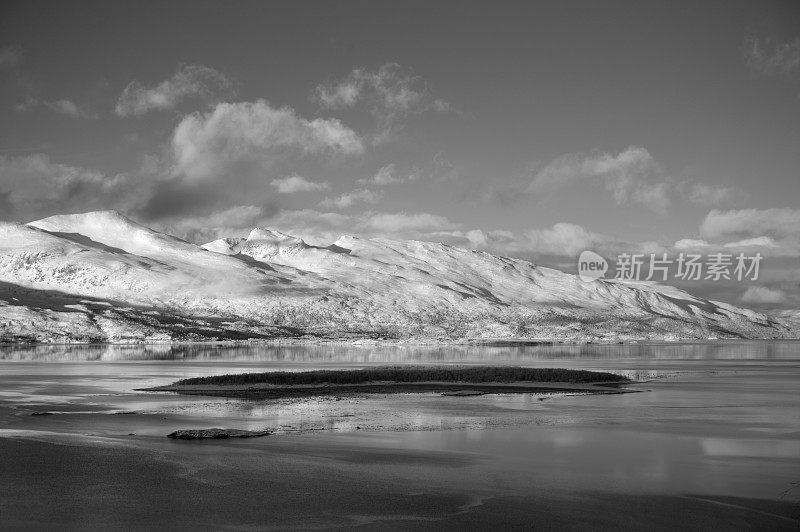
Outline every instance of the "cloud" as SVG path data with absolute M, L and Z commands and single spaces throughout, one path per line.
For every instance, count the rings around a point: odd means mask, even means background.
M 186 216 L 199 216 L 205 213 L 219 211 L 239 205 L 263 205 L 271 212 L 279 211 L 278 195 L 309 190 L 324 190 L 326 185 L 308 180 L 297 173 L 329 171 L 346 159 L 364 153 L 364 147 L 359 135 L 336 119 L 306 120 L 289 107 L 273 108 L 264 99 L 253 102 L 221 103 L 208 112 L 198 112 L 185 116 L 173 130 L 170 149 L 160 158 L 150 160 L 146 171 L 152 178 L 150 199 L 135 212 L 142 219 L 164 223 Z
M 708 238 L 755 237 L 765 236 L 782 237 L 800 234 L 800 209 L 782 208 L 773 208 L 769 209 L 746 209 L 725 211 L 714 209 L 707 214 L 700 226 L 700 233 Z
M 152 87 L 147 87 L 136 81 L 131 82 L 123 91 L 119 97 L 115 109 L 116 114 L 122 117 L 140 115 L 153 111 L 175 110 L 180 104 L 188 100 L 198 100 L 207 104 L 214 103 L 223 97 L 231 95 L 234 91 L 234 84 L 226 76 L 212 68 L 199 65 L 185 65 L 180 67 L 172 77 Z
M 5 207 L 0 214 L 0 218 L 10 220 L 30 220 L 53 214 L 111 208 L 127 209 L 142 200 L 143 188 L 138 185 L 133 177 L 127 174 L 107 175 L 98 171 L 53 162 L 46 154 L 34 154 L 20 157 L 0 155 L 0 193 Z
M 774 75 L 778 74 L 787 75 L 800 71 L 800 36 L 785 42 L 775 42 L 770 39 L 761 39 L 754 36 L 748 36 L 744 43 L 744 53 L 746 65 L 753 71 L 765 75 Z
M 378 203 L 383 197 L 384 193 L 381 191 L 373 191 L 366 189 L 357 189 L 334 198 L 325 197 L 318 205 L 325 208 L 330 208 L 335 207 L 340 209 L 344 209 L 360 203 L 373 204 Z
M 431 179 L 439 181 L 447 181 L 456 180 L 461 176 L 462 167 L 454 163 L 445 157 L 444 152 L 440 151 L 435 153 L 433 159 L 430 171 L 430 175 Z
M 30 96 L 26 100 L 14 106 L 14 110 L 18 112 L 28 112 L 42 106 L 53 111 L 73 118 L 96 119 L 97 114 L 81 108 L 71 100 L 67 99 L 63 99 L 51 101 L 47 100 L 40 100 Z
M 174 173 L 191 180 L 220 179 L 237 172 L 262 172 L 272 167 L 276 161 L 289 157 L 331 155 L 358 155 L 364 152 L 364 146 L 359 135 L 336 119 L 320 119 L 308 120 L 299 116 L 290 107 L 272 108 L 264 99 L 253 102 L 229 103 L 217 104 L 213 111 L 206 113 L 197 113 L 184 117 L 175 130 L 171 141 L 175 163 Z
M 360 179 L 356 182 L 363 185 L 368 185 L 383 186 L 402 183 L 409 181 L 416 181 L 419 177 L 419 171 L 413 171 L 404 177 L 398 176 L 396 165 L 391 163 L 380 168 L 373 177 L 366 179 Z
M 93 113 L 81 108 L 70 100 L 64 99 L 54 101 L 49 101 L 43 102 L 44 105 L 56 112 L 62 114 L 75 118 L 97 119 L 97 115 Z
M 708 252 L 725 251 L 725 248 L 732 248 L 736 250 L 742 250 L 754 248 L 777 248 L 781 247 L 770 237 L 762 236 L 761 237 L 749 238 L 731 242 L 717 243 L 712 243 L 703 239 L 684 238 L 675 242 L 672 247 L 677 250 L 692 250 L 696 251 L 701 250 Z
M 30 111 L 39 106 L 41 102 L 35 98 L 29 96 L 22 102 L 18 103 L 13 106 L 13 108 L 16 112 L 20 112 L 22 113 Z
M 404 182 L 402 178 L 396 177 L 395 173 L 396 169 L 395 164 L 391 163 L 380 168 L 372 178 L 364 180 L 364 179 L 359 180 L 359 183 L 364 184 L 370 184 L 380 186 Z
M 570 223 L 556 223 L 551 228 L 539 229 L 534 229 L 524 232 L 528 240 L 526 244 L 530 252 L 564 256 L 577 256 L 582 251 L 595 249 L 601 244 L 608 242 L 609 238 L 587 230 L 581 226 Z
M 245 236 L 251 229 L 260 225 L 262 221 L 275 212 L 266 206 L 248 205 L 239 205 L 215 211 L 198 216 L 184 216 L 177 219 L 155 224 L 154 228 L 167 233 L 197 244 L 203 244 L 224 237 L 236 237 Z
M 0 48 L 0 71 L 9 70 L 13 69 L 19 65 L 21 61 L 21 54 L 18 48 L 11 46 Z
M 276 188 L 279 193 L 286 194 L 292 194 L 300 192 L 328 190 L 330 188 L 328 184 L 310 181 L 303 177 L 295 174 L 278 179 L 271 181 L 271 185 Z
M 328 109 L 334 109 L 350 107 L 354 106 L 361 97 L 361 86 L 362 82 L 358 79 L 347 79 L 330 86 L 318 85 L 314 94 L 319 104 Z M 361 71 L 355 70 L 351 78 L 361 78 Z
M 704 248 L 709 246 L 709 244 L 706 240 L 686 238 L 676 241 L 673 245 L 673 247 L 678 250 L 682 250 Z
M 764 236 L 751 238 L 734 242 L 730 242 L 723 244 L 723 247 L 730 248 L 763 247 L 779 247 L 772 238 Z
M 612 193 L 617 204 L 632 202 L 640 203 L 656 211 L 665 211 L 670 202 L 666 183 L 657 181 L 667 179 L 667 175 L 663 168 L 657 163 L 646 149 L 638 146 L 631 146 L 616 155 L 600 152 L 567 154 L 558 158 L 540 170 L 534 177 L 529 188 L 532 193 L 549 192 L 585 181 L 597 181 L 603 183 L 606 189 Z
M 47 102 L 46 105 L 55 111 L 60 113 L 74 117 L 78 117 L 82 115 L 76 104 L 69 100 L 63 99 L 57 101 L 51 102 Z
M 367 212 L 363 217 L 359 226 L 365 229 L 385 233 L 394 234 L 412 232 L 416 233 L 430 231 L 444 231 L 457 228 L 461 225 L 451 222 L 446 218 L 442 216 L 425 213 L 408 213 L 404 212 L 394 213 L 383 213 Z
M 360 103 L 365 104 L 370 112 L 378 119 L 380 125 L 384 127 L 407 115 L 424 113 L 428 111 L 443 112 L 450 110 L 451 106 L 444 100 L 433 98 L 422 79 L 395 63 L 387 63 L 372 71 L 362 68 L 355 69 L 346 77 L 338 82 L 317 85 L 313 95 L 314 99 L 324 109 L 340 109 L 353 107 Z
M 708 240 L 725 243 L 726 247 L 762 247 L 773 255 L 794 256 L 800 255 L 800 209 L 782 208 L 769 209 L 711 210 L 700 224 L 700 234 Z
M 690 202 L 700 205 L 718 205 L 731 202 L 740 198 L 744 194 L 729 187 L 721 186 L 714 186 L 702 183 L 682 183 L 679 187 Z
M 526 192 L 537 194 L 551 194 L 559 189 L 585 183 L 600 183 L 613 197 L 617 204 L 640 204 L 656 212 L 665 213 L 674 201 L 681 199 L 703 205 L 715 205 L 739 198 L 742 194 L 728 187 L 710 185 L 694 181 L 677 182 L 652 156 L 647 149 L 637 146 L 630 146 L 618 154 L 605 152 L 571 153 L 557 158 L 535 174 Z
M 768 304 L 783 303 L 786 299 L 786 294 L 782 290 L 769 288 L 761 286 L 751 286 L 745 291 L 741 297 L 741 301 L 749 303 Z

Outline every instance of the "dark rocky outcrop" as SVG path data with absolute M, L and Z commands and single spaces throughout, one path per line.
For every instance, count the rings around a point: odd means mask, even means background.
M 245 438 L 260 437 L 270 435 L 270 431 L 253 431 L 234 429 L 208 428 L 210 429 L 188 429 L 175 431 L 167 435 L 168 438 L 174 439 L 191 440 L 214 439 Z

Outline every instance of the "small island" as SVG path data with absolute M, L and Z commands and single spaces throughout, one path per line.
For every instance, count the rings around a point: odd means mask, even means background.
M 167 438 L 173 439 L 186 440 L 226 439 L 235 438 L 246 438 L 263 437 L 272 433 L 265 430 L 255 431 L 234 429 L 210 428 L 208 429 L 187 429 L 175 431 L 167 435 Z
M 620 386 L 631 383 L 630 379 L 614 373 L 556 368 L 534 368 L 499 366 L 428 366 L 404 367 L 381 367 L 347 370 L 321 370 L 294 372 L 283 371 L 221 375 L 184 379 L 168 385 L 142 389 L 143 391 L 174 392 L 182 394 L 248 398 L 276 398 L 290 396 L 312 396 L 336 394 L 389 393 L 414 393 L 435 392 L 453 396 L 465 396 L 496 393 L 545 393 L 549 392 L 620 393 L 630 391 Z

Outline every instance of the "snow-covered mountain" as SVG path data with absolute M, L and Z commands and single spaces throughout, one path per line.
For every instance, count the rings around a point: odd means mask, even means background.
M 523 261 L 434 243 L 343 237 L 328 247 L 312 246 L 297 238 L 266 228 L 255 228 L 247 238 L 227 238 L 198 246 L 142 226 L 113 211 L 49 217 L 26 225 L 0 222 L 0 341 L 139 341 L 268 338 L 282 337 L 463 339 L 474 338 L 524 338 L 576 340 L 606 340 L 731 337 L 766 338 L 798 336 L 797 321 L 772 317 L 722 303 L 701 299 L 670 286 L 605 280 L 583 282 L 576 276 Z

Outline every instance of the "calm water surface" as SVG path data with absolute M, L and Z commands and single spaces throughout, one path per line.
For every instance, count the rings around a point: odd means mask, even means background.
M 234 465 L 237 456 L 262 457 L 264 452 L 308 452 L 318 460 L 336 461 L 338 474 L 366 481 L 377 471 L 418 486 L 420 492 L 453 493 L 472 499 L 531 496 L 535 492 L 647 494 L 692 497 L 701 501 L 724 497 L 780 502 L 782 509 L 747 510 L 791 527 L 797 524 L 784 508 L 800 500 L 800 415 L 800 342 L 740 342 L 732 343 L 496 347 L 255 346 L 251 347 L 184 346 L 0 347 L 0 439 L 109 447 L 167 453 L 176 464 L 209 460 L 208 455 L 226 455 Z M 569 394 L 442 397 L 434 393 L 268 400 L 242 400 L 137 392 L 136 388 L 165 384 L 186 377 L 254 371 L 360 367 L 391 364 L 486 364 L 561 367 L 618 372 L 645 382 L 631 386 L 641 393 L 599 396 Z M 163 438 L 175 429 L 200 427 L 270 428 L 278 434 L 263 439 L 187 446 Z M 378 456 L 388 457 L 370 470 L 356 464 Z M 424 464 L 404 462 L 409 456 L 430 458 Z M 51 416 L 30 416 L 46 410 Z M 333 456 L 338 448 L 347 458 Z

